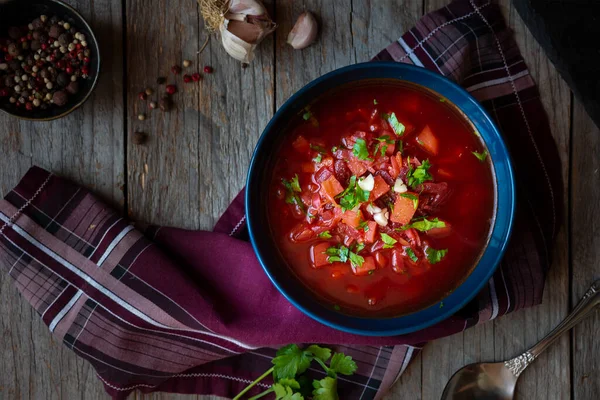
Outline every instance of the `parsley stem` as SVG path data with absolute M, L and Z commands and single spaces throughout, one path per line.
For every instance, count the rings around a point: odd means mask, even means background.
M 268 370 L 262 375 L 250 384 L 235 397 L 234 396 L 233 400 L 238 400 L 247 392 L 259 382 L 265 378 L 269 375 L 273 373 L 274 369 L 274 367 L 273 367 Z
M 322 367 L 327 374 L 329 374 L 329 369 L 322 360 L 316 357 L 313 359 L 318 362 Z
M 247 400 L 255 400 L 263 397 L 273 392 L 275 390 L 271 387 L 263 392 Z

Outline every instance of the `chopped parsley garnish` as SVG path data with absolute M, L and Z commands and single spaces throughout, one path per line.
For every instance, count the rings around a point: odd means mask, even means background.
M 344 263 L 349 261 L 353 267 L 361 267 L 364 262 L 364 258 L 353 252 L 346 246 L 341 245 L 338 247 L 329 247 L 325 252 L 328 256 L 328 262 L 331 263 L 336 262 L 340 262 Z
M 377 105 L 378 103 L 376 99 L 374 99 L 373 102 L 374 105 Z
M 317 156 L 313 158 L 313 161 L 316 163 L 320 163 L 322 160 L 322 154 L 318 154 Z
M 368 222 L 366 221 L 362 221 L 361 223 L 360 221 L 359 228 L 361 229 L 365 232 L 368 232 L 369 230 Z
M 410 247 L 406 247 L 405 250 L 406 253 L 413 262 L 417 262 L 418 260 L 418 258 L 414 252 Z
M 447 100 L 446 99 L 441 97 L 439 100 L 439 101 L 443 103 Z
M 322 239 L 328 239 L 332 238 L 332 236 L 329 231 L 325 231 L 318 234 L 318 237 Z
M 311 149 L 316 151 L 322 154 L 326 154 L 327 152 L 327 150 L 321 146 L 314 144 L 311 143 L 310 146 Z
M 298 206 L 301 210 L 305 211 L 304 205 L 297 193 L 301 192 L 300 184 L 299 183 L 298 177 L 297 173 L 291 181 L 285 180 L 287 179 L 282 179 L 282 183 L 286 190 L 286 196 L 285 200 L 287 204 L 293 204 Z
M 429 220 L 425 219 L 420 220 L 407 225 L 400 229 L 404 230 L 412 228 L 422 232 L 426 232 L 431 229 L 436 228 L 442 228 L 446 227 L 445 221 L 441 221 L 437 218 L 432 219 L 434 220 Z
M 334 310 L 339 311 L 341 310 L 341 307 L 338 305 L 336 304 L 333 306 Z
M 384 156 L 387 150 L 389 144 L 393 144 L 394 140 L 389 137 L 388 135 L 385 135 L 374 139 L 379 142 L 376 146 L 374 152 L 375 154 L 380 153 L 380 156 Z
M 357 178 L 353 175 L 350 179 L 348 187 L 340 194 L 335 197 L 340 198 L 340 204 L 342 207 L 343 211 L 351 210 L 361 203 L 369 200 L 370 192 L 364 190 L 357 185 Z
M 448 250 L 448 249 L 437 250 L 430 247 L 429 246 L 426 250 L 426 255 L 428 260 L 431 264 L 435 264 L 441 261 L 443 257 L 447 254 Z
M 486 159 L 488 154 L 487 150 L 484 150 L 484 151 L 480 153 L 476 151 L 473 151 L 472 154 L 476 157 L 477 157 L 480 162 L 485 162 Z
M 443 301 L 441 302 L 440 303 L 439 307 L 440 309 L 444 307 L 444 305 Z
M 365 244 L 363 243 L 358 243 L 355 245 L 354 252 L 358 254 L 359 253 L 365 248 Z
M 394 247 L 394 243 L 395 245 L 397 242 L 397 240 L 388 235 L 384 233 L 381 233 L 381 238 L 384 243 L 383 249 L 389 249 Z
M 308 111 L 303 114 L 303 119 L 306 121 L 310 120 L 312 117 L 312 113 L 309 111 Z
M 371 161 L 373 160 L 369 158 L 369 154 L 366 142 L 365 140 L 361 138 L 357 138 L 353 146 L 353 153 L 358 159 Z
M 412 193 L 400 193 L 402 194 L 398 194 L 402 197 L 407 198 L 413 201 L 413 204 L 415 211 L 418 207 L 419 201 L 419 197 L 416 195 Z
M 421 165 L 414 169 L 411 164 L 406 176 L 408 185 L 413 188 L 423 183 L 428 180 L 434 179 L 428 171 L 431 165 L 428 159 L 425 159 Z
M 332 153 L 334 153 L 338 150 L 338 146 L 333 146 L 331 150 Z
M 404 145 L 402 140 L 398 140 L 398 153 L 399 151 L 401 155 L 403 155 L 404 149 Z
M 399 122 L 394 112 L 390 113 L 392 114 L 383 114 L 382 116 L 390 125 L 397 136 L 402 136 L 404 133 L 406 128 L 403 124 Z

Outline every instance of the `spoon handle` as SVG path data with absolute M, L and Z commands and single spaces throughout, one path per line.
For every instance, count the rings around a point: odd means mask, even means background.
M 600 280 L 596 280 L 591 286 L 574 309 L 571 312 L 559 325 L 540 341 L 524 353 L 512 359 L 505 362 L 505 366 L 517 377 L 550 345 L 559 337 L 564 333 L 568 331 L 593 312 L 600 303 Z

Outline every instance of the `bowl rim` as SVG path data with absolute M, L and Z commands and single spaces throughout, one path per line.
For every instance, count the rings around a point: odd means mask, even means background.
M 42 118 L 33 118 L 15 114 L 1 107 L 0 106 L 0 111 L 6 114 L 25 121 L 44 122 L 56 120 L 64 117 L 70 114 L 82 106 L 87 101 L 94 91 L 98 83 L 102 62 L 99 51 L 97 56 L 98 60 L 98 71 L 95 76 L 87 94 L 78 102 L 70 108 L 65 111 L 64 112 L 54 116 Z M 74 7 L 60 0 L 45 0 L 50 2 L 55 3 L 65 8 L 79 18 L 80 18 L 83 23 L 90 33 L 97 48 L 99 49 L 99 43 L 95 34 L 89 23 L 87 21 Z
M 444 76 L 421 67 L 390 61 L 379 61 L 354 64 L 334 70 L 312 81 L 293 94 L 277 111 L 265 128 L 257 143 L 251 159 L 246 182 L 245 209 L 250 240 L 255 253 L 264 271 L 277 289 L 287 300 L 306 315 L 331 328 L 350 333 L 367 336 L 390 336 L 410 333 L 429 327 L 449 318 L 470 302 L 492 278 L 505 252 L 513 230 L 516 202 L 516 191 L 514 173 L 511 158 L 501 133 L 483 106 L 464 89 Z M 348 315 L 330 309 L 321 302 L 293 296 L 285 290 L 282 283 L 278 281 L 264 260 L 257 240 L 259 232 L 254 225 L 255 211 L 252 207 L 251 191 L 259 174 L 257 164 L 267 136 L 285 112 L 301 99 L 305 93 L 337 76 L 353 72 L 370 74 L 369 70 L 375 71 L 382 68 L 397 73 L 397 77 L 379 77 L 375 74 L 361 78 L 348 80 L 346 83 L 368 79 L 387 78 L 402 80 L 419 84 L 439 94 L 453 103 L 468 119 L 470 123 L 476 127 L 488 149 L 494 171 L 494 178 L 496 197 L 495 223 L 491 229 L 490 238 L 476 265 L 458 287 L 441 300 L 445 303 L 450 298 L 449 307 L 439 307 L 437 303 L 409 314 L 391 318 L 367 318 Z M 403 73 L 419 76 L 423 79 L 418 82 L 403 78 Z M 318 303 L 318 313 L 304 305 L 305 302 Z M 460 105 L 453 99 L 462 100 Z M 364 327 L 378 325 L 372 329 Z M 463 108 L 470 108 L 469 113 Z

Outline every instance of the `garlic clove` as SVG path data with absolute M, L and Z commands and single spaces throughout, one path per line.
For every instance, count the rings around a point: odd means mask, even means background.
M 382 210 L 378 207 L 374 205 L 371 203 L 369 203 L 366 208 L 366 209 L 369 213 L 373 215 L 381 212 Z
M 254 0 L 230 0 L 228 6 L 228 14 L 235 14 L 247 16 L 248 15 L 257 16 L 261 16 L 267 14 L 267 11 L 262 3 L 258 1 Z M 230 18 L 226 16 L 227 19 L 234 19 L 239 20 L 238 17 Z
M 389 217 L 389 213 L 385 208 L 382 212 L 374 214 L 374 219 L 377 224 L 381 226 L 387 226 Z
M 229 20 L 227 30 L 240 39 L 250 44 L 254 44 L 258 42 L 262 34 L 262 30 L 259 26 L 248 23 L 235 20 Z
M 404 193 L 408 191 L 408 189 L 406 185 L 402 180 L 402 179 L 398 177 L 395 182 L 393 188 L 394 192 L 399 193 Z
M 229 31 L 227 27 L 231 21 L 225 20 L 220 29 L 221 38 L 223 47 L 230 56 L 243 63 L 250 63 L 254 58 L 254 50 L 256 46 L 241 39 Z
M 318 24 L 313 14 L 307 11 L 300 15 L 293 28 L 289 34 L 286 42 L 291 45 L 295 49 L 304 49 L 314 42 L 318 33 Z
M 371 173 L 368 176 L 364 178 L 360 178 L 358 182 L 358 186 L 362 189 L 366 191 L 372 191 L 374 187 L 374 178 Z

